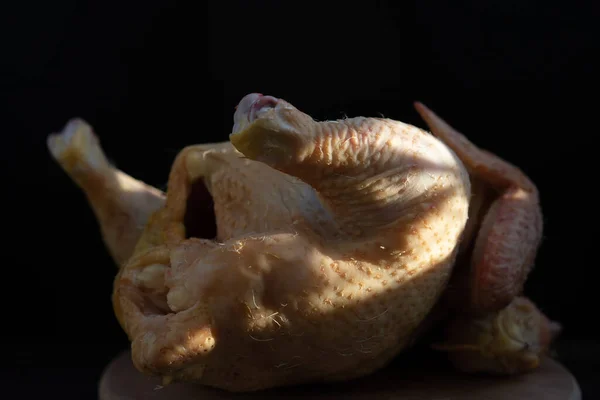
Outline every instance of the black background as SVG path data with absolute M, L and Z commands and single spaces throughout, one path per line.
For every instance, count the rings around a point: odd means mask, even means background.
M 518 165 L 539 185 L 546 224 L 544 240 L 535 269 L 525 291 L 548 315 L 565 325 L 559 356 L 578 376 L 587 395 L 594 372 L 598 372 L 597 285 L 596 201 L 597 157 L 595 146 L 598 129 L 596 76 L 599 45 L 598 10 L 591 3 L 526 1 L 446 1 L 317 3 L 270 1 L 224 1 L 218 2 L 162 1 L 56 1 L 15 3 L 1 11 L 0 100 L 4 218 L 4 272 L 2 326 L 5 389 L 25 384 L 25 394 L 59 391 L 64 398 L 94 398 L 96 381 L 104 365 L 128 344 L 113 316 L 110 297 L 115 269 L 101 241 L 95 220 L 81 193 L 49 156 L 45 144 L 47 134 L 60 130 L 70 117 L 81 116 L 94 127 L 108 156 L 122 170 L 153 185 L 164 187 L 173 157 L 186 144 L 227 140 L 236 103 L 247 93 L 256 92 L 282 97 L 317 119 L 334 119 L 347 115 L 384 116 L 425 127 L 411 106 L 414 99 L 423 101 L 477 144 Z

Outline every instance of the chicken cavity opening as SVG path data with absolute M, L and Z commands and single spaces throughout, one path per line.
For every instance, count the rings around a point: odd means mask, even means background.
M 184 225 L 186 234 L 186 238 L 195 238 L 215 240 L 217 235 L 217 227 L 214 206 L 214 201 L 202 178 L 199 178 L 192 182 L 186 206 L 186 211 L 184 217 Z
M 134 301 L 145 316 L 163 316 L 186 308 L 178 305 L 184 301 L 180 298 L 184 294 L 181 290 L 172 292 L 168 282 L 173 272 L 168 258 L 158 257 L 154 263 L 132 270 L 133 282 L 136 289 L 136 295 Z M 183 220 L 186 239 L 193 238 L 215 241 L 217 234 L 216 214 L 214 208 L 214 200 L 202 178 L 196 178 L 191 184 L 189 193 L 186 203 L 186 209 Z M 177 305 L 173 308 L 171 302 Z

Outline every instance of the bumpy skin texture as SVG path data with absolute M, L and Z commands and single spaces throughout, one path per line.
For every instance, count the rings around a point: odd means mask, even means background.
M 463 243 L 465 251 L 469 245 L 468 252 L 470 271 L 466 281 L 460 286 L 457 278 L 455 282 L 467 295 L 463 299 L 461 306 L 469 308 L 472 313 L 481 314 L 497 311 L 505 307 L 522 291 L 523 285 L 533 266 L 542 235 L 543 223 L 537 188 L 520 169 L 493 154 L 478 148 L 422 104 L 417 103 L 416 108 L 436 136 L 442 139 L 462 160 L 470 174 L 473 192 L 470 208 L 470 219 Z
M 181 151 L 173 165 L 166 196 L 140 182 L 128 197 L 112 177 L 119 172 L 106 165 L 100 172 L 89 166 L 105 159 L 99 147 L 84 147 L 68 129 L 48 142 L 53 155 L 84 190 L 99 219 L 105 241 L 118 263 L 129 253 L 115 280 L 113 299 L 115 313 L 132 342 L 132 359 L 139 370 L 172 379 L 193 381 L 233 391 L 246 391 L 306 382 L 350 379 L 379 369 L 409 345 L 422 330 L 436 304 L 463 304 L 469 307 L 441 310 L 445 316 L 459 314 L 449 326 L 448 341 L 436 347 L 449 351 L 458 367 L 467 371 L 518 372 L 536 367 L 530 360 L 546 349 L 549 321 L 533 306 L 527 319 L 513 309 L 526 300 L 518 297 L 539 241 L 534 234 L 521 253 L 531 257 L 524 261 L 502 237 L 514 215 L 526 216 L 515 236 L 529 231 L 527 221 L 532 212 L 479 199 L 480 190 L 501 187 L 499 199 L 523 199 L 519 191 L 537 192 L 502 173 L 489 174 L 489 159 L 478 157 L 477 149 L 420 104 L 418 109 L 432 128 L 447 144 L 418 128 L 389 119 L 363 118 L 318 122 L 281 99 L 251 93 L 238 104 L 231 142 L 191 146 Z M 206 187 L 214 200 L 214 216 L 196 212 L 194 224 L 216 222 L 216 238 L 191 237 L 190 212 L 208 205 L 188 201 L 198 182 Z M 124 220 L 130 221 L 128 237 L 139 238 L 135 247 L 110 239 L 127 225 Z M 89 127 L 80 121 L 77 127 L 88 143 L 97 143 Z M 452 281 L 463 283 L 468 290 L 445 290 L 452 274 Z M 527 346 L 528 352 L 506 345 L 508 336 Z M 511 329 L 497 329 L 490 335 L 484 335 L 500 320 Z M 459 250 L 464 267 L 452 272 Z M 129 218 L 113 218 L 110 209 L 118 209 Z M 138 218 L 148 219 L 140 234 Z M 533 214 L 539 211 L 536 196 L 532 205 Z M 73 168 L 73 153 L 82 162 Z M 472 189 L 468 173 L 476 179 Z
M 151 219 L 134 255 L 115 282 L 115 308 L 131 340 L 134 363 L 141 370 L 237 391 L 319 380 L 347 379 L 374 371 L 404 349 L 414 331 L 432 308 L 448 281 L 461 234 L 466 224 L 470 189 L 468 175 L 454 154 L 434 137 L 414 127 L 390 120 L 361 118 L 319 123 L 281 100 L 230 139 L 246 158 L 229 143 L 189 147 L 180 153 L 172 169 L 165 208 Z M 186 201 L 193 180 L 202 179 L 214 198 L 217 227 L 216 241 L 185 239 L 184 218 Z M 149 267 L 161 271 L 157 280 L 144 281 Z

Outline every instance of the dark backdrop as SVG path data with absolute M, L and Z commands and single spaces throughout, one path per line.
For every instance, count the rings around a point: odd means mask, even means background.
M 94 217 L 80 192 L 49 157 L 45 144 L 47 134 L 60 130 L 70 117 L 81 116 L 94 126 L 109 157 L 123 170 L 153 185 L 164 186 L 170 165 L 179 148 L 192 143 L 227 140 L 235 104 L 246 94 L 255 91 L 284 98 L 318 119 L 382 115 L 424 127 L 412 107 L 413 100 L 422 100 L 479 145 L 520 166 L 539 186 L 546 223 L 545 238 L 526 291 L 548 315 L 564 324 L 565 361 L 583 377 L 599 364 L 586 364 L 599 331 L 590 324 L 595 321 L 597 248 L 595 229 L 596 137 L 598 132 L 596 76 L 599 32 L 598 13 L 591 3 L 527 1 L 375 1 L 341 4 L 270 1 L 222 1 L 218 2 L 168 1 L 56 1 L 15 3 L 2 10 L 0 97 L 5 215 L 3 317 L 4 364 L 11 382 L 29 382 L 28 389 L 55 390 L 70 379 L 70 386 L 61 389 L 81 398 L 93 398 L 100 369 L 128 343 L 113 316 L 109 295 L 115 270 L 102 244 Z

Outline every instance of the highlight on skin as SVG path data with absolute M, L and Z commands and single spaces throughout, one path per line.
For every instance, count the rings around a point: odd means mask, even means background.
M 466 139 L 442 125 L 434 114 L 424 114 L 437 129 L 431 134 L 413 126 L 389 119 L 360 117 L 320 123 L 282 99 L 252 93 L 241 100 L 234 114 L 234 125 L 229 142 L 188 146 L 180 152 L 171 167 L 167 195 L 130 178 L 143 197 L 126 196 L 126 187 L 110 177 L 126 175 L 103 162 L 102 172 L 88 166 L 103 153 L 90 128 L 66 129 L 60 138 L 48 141 L 53 155 L 84 191 L 97 216 L 108 248 L 122 266 L 114 282 L 113 303 L 117 318 L 132 342 L 132 360 L 143 373 L 162 376 L 166 383 L 174 380 L 191 381 L 232 391 L 248 391 L 307 382 L 348 380 L 380 369 L 410 345 L 436 304 L 443 300 L 452 277 L 461 268 L 455 264 L 462 245 L 465 232 L 471 230 L 480 255 L 492 249 L 514 249 L 513 243 L 493 242 L 496 216 L 522 215 L 526 219 L 537 212 L 535 200 L 523 211 L 510 194 L 500 195 L 496 213 L 487 212 L 488 203 L 480 206 L 487 229 L 472 224 L 469 214 L 474 189 L 471 159 L 478 159 L 477 187 L 486 185 L 486 159 L 472 146 L 460 149 Z M 463 268 L 469 286 L 478 297 L 468 296 L 461 300 L 492 320 L 498 320 L 524 281 L 533 259 L 536 230 L 529 233 L 532 239 L 520 251 L 532 258 L 499 268 L 492 257 L 482 264 L 467 256 L 472 269 Z M 510 178 L 491 179 L 494 190 L 529 190 Z M 511 289 L 501 302 L 489 301 L 491 289 L 503 284 Z M 76 154 L 84 168 L 74 168 L 64 161 L 69 150 Z M 111 239 L 115 232 L 127 232 L 136 244 Z M 478 317 L 470 314 L 455 316 L 469 327 Z M 482 346 L 479 340 L 446 344 Z M 144 203 L 134 218 L 130 210 Z M 454 139 L 452 147 L 444 143 L 444 138 Z M 510 239 L 524 237 L 518 230 Z M 547 321 L 537 317 L 539 328 Z M 493 362 L 486 370 L 499 369 Z M 498 186 L 497 182 L 510 182 L 509 186 Z

